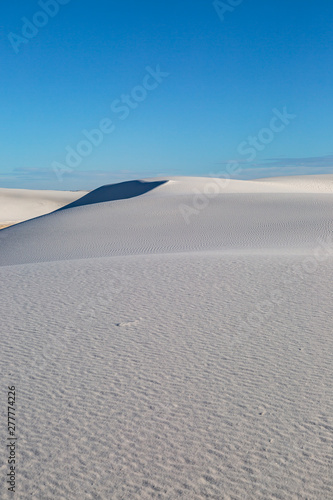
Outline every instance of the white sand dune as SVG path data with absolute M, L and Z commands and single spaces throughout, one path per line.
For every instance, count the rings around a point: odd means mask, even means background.
M 296 192 L 280 192 L 275 190 L 275 183 L 247 181 L 225 181 L 203 178 L 180 179 L 167 181 L 134 181 L 101 188 L 81 198 L 67 207 L 50 215 L 5 230 L 1 234 L 3 240 L 0 264 L 5 265 L 62 260 L 128 255 L 204 251 L 217 251 L 225 253 L 254 252 L 278 254 L 311 252 L 319 240 L 325 239 L 333 227 L 332 212 L 333 193 L 313 193 L 313 188 L 300 192 L 302 181 L 298 183 Z M 212 188 L 218 186 L 218 193 Z
M 272 185 L 274 183 L 276 187 L 280 186 L 283 188 L 290 190 L 299 190 L 303 192 L 314 193 L 333 193 L 333 176 L 330 174 L 322 174 L 320 175 L 309 175 L 299 176 L 279 177 L 263 179 L 258 179 L 257 182 L 261 182 L 267 185 L 268 183 Z
M 12 189 L 0 188 L 0 224 L 15 223 L 23 221 L 49 213 L 61 207 L 70 203 L 83 196 L 87 192 L 81 191 L 59 191 Z
M 16 498 L 103 499 L 324 499 L 333 498 L 332 461 L 332 367 L 333 175 L 246 181 L 226 181 L 201 178 L 150 179 L 99 188 L 55 212 L 0 231 L 0 263 L 2 324 L 0 364 L 3 386 L 17 385 L 18 397 L 19 471 Z M 5 483 L 8 464 L 1 462 L 1 480 Z M 2 443 L 7 439 L 5 426 L 0 429 Z

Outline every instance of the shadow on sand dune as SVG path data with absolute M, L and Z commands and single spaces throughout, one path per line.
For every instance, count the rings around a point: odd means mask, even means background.
M 169 181 L 143 181 L 137 180 L 135 181 L 128 181 L 120 183 L 107 185 L 100 187 L 77 200 L 57 210 L 60 211 L 70 208 L 93 204 L 125 199 L 136 197 L 144 194 Z

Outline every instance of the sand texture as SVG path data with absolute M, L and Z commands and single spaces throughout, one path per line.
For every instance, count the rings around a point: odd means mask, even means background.
M 248 181 L 230 181 L 201 178 L 150 179 L 108 186 L 68 201 L 72 205 L 0 231 L 1 385 L 5 400 L 7 385 L 17 386 L 18 477 L 15 499 L 134 499 L 227 499 L 296 499 L 321 500 L 333 498 L 332 459 L 333 404 L 332 399 L 333 308 L 332 293 L 333 261 L 333 176 L 306 176 Z M 7 458 L 3 451 L 0 464 L 1 498 L 13 498 L 6 488 Z M 1 442 L 6 443 L 5 411 L 0 429 Z

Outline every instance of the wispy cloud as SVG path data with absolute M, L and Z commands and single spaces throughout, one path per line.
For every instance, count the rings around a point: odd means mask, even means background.
M 333 174 L 333 155 L 325 155 L 327 156 L 307 157 L 297 157 L 293 158 L 291 157 L 269 158 L 256 163 L 248 170 L 244 171 L 245 174 L 257 177 L 267 176 L 267 177 L 283 175 L 304 175 L 327 174 Z
M 324 155 L 326 156 L 303 157 L 288 157 L 268 158 L 250 163 L 237 160 L 231 160 L 222 163 L 224 166 L 231 162 L 238 163 L 241 168 L 240 174 L 236 176 L 239 179 L 251 179 L 263 177 L 271 177 L 291 175 L 305 175 L 328 174 L 333 174 L 333 155 Z
M 316 169 L 319 168 L 323 168 L 328 169 L 333 168 L 333 155 L 325 155 L 327 156 L 305 157 L 298 157 L 294 158 L 290 157 L 284 158 L 285 157 L 275 158 L 271 158 L 265 159 L 255 165 L 259 165 L 265 163 L 269 163 L 269 165 L 279 168 L 290 168 L 301 167 L 312 168 Z

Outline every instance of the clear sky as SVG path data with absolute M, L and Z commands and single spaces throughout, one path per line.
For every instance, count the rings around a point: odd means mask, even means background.
M 228 0 L 217 2 L 202 0 L 134 1 L 16 0 L 1 4 L 1 70 L 0 91 L 1 126 L 0 187 L 48 189 L 87 189 L 122 180 L 171 175 L 231 175 L 237 178 L 252 178 L 276 175 L 333 173 L 333 0 Z

